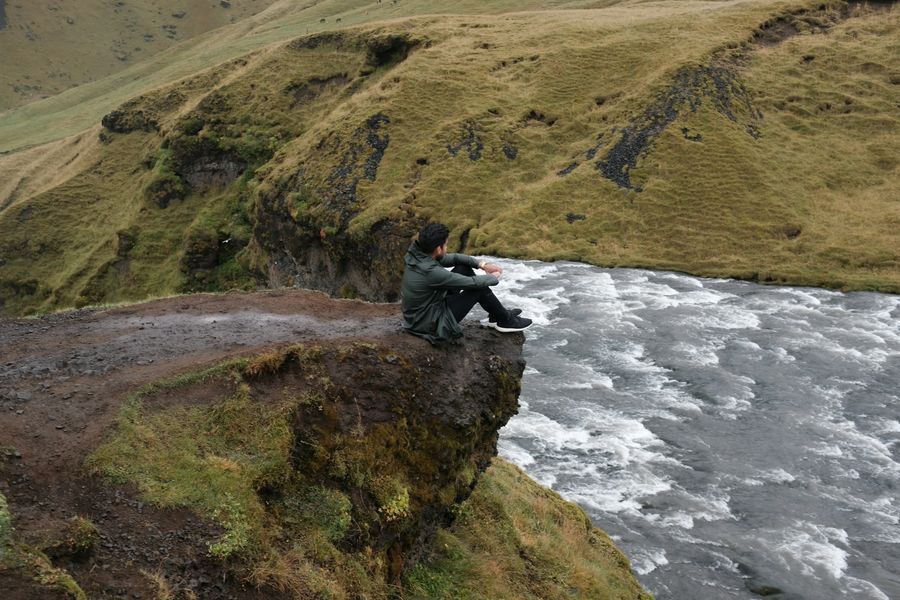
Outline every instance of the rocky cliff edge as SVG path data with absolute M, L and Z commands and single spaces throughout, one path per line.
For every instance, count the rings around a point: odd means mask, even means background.
M 441 582 L 454 595 L 468 585 L 465 573 L 454 583 L 433 566 L 455 564 L 449 545 L 482 546 L 464 524 L 509 523 L 513 535 L 519 525 L 497 497 L 469 498 L 495 454 L 498 431 L 516 411 L 523 367 L 521 334 L 506 335 L 472 324 L 461 345 L 438 348 L 401 331 L 398 306 L 334 300 L 316 292 L 296 291 L 175 297 L 127 307 L 60 313 L 41 318 L 1 321 L 0 420 L 0 584 L 7 598 L 90 597 L 173 598 L 332 598 L 443 597 L 434 586 Z M 568 508 L 550 519 L 557 524 L 572 521 L 586 544 L 600 547 L 622 571 L 627 597 L 641 597 L 624 558 L 594 530 L 581 511 L 538 487 L 522 489 L 524 474 L 504 464 L 491 485 L 513 505 L 510 488 L 532 490 L 519 498 L 547 506 L 547 497 Z M 535 559 L 520 549 L 509 552 L 524 567 Z M 505 540 L 504 533 L 489 531 L 489 540 Z M 467 569 L 484 561 L 471 554 Z

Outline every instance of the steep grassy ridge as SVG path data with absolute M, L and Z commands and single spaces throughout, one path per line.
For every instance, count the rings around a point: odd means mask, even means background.
M 401 252 L 419 223 L 431 217 L 452 225 L 454 244 L 475 253 L 676 269 L 701 274 L 861 289 L 900 290 L 897 175 L 900 11 L 834 3 L 736 2 L 629 3 L 596 10 L 567 10 L 474 17 L 425 17 L 307 37 L 246 56 L 128 103 L 105 119 L 100 145 L 91 133 L 54 145 L 57 154 L 89 167 L 60 183 L 25 177 L 0 179 L 12 192 L 0 213 L 0 299 L 8 313 L 190 290 L 271 283 L 312 285 L 338 293 L 390 298 L 395 293 Z
M 275 0 L 218 0 L 206 2 L 189 2 L 182 0 L 155 0 L 139 2 L 112 2 L 104 0 L 56 0 L 52 2 L 0 2 L 0 56 L 4 56 L 4 67 L 0 74 L 0 111 L 53 95 L 72 87 L 104 77 L 196 35 L 242 19 L 266 8 Z

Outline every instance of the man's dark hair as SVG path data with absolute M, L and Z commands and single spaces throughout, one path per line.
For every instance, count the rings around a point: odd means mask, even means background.
M 421 250 L 429 254 L 448 240 L 449 236 L 449 230 L 447 226 L 441 223 L 431 223 L 422 227 L 419 233 L 417 242 Z

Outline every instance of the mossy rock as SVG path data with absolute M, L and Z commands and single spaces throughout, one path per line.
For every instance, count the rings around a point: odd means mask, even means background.
M 173 202 L 181 200 L 184 198 L 187 192 L 186 188 L 180 177 L 171 173 L 166 173 L 155 178 L 144 188 L 144 195 L 146 199 L 160 208 L 166 208 Z

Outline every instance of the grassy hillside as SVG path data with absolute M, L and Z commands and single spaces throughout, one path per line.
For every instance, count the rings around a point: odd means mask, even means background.
M 271 528 L 282 527 L 298 537 L 296 545 L 288 551 L 273 551 L 266 561 L 230 562 L 231 570 L 250 570 L 249 583 L 302 598 L 404 598 L 410 600 L 513 600 L 587 598 L 651 600 L 634 577 L 629 562 L 604 532 L 592 526 L 586 514 L 577 506 L 531 480 L 520 469 L 501 459 L 495 459 L 491 467 L 481 476 L 469 499 L 458 505 L 455 524 L 436 533 L 435 554 L 415 566 L 402 582 L 402 592 L 378 579 L 376 560 L 363 554 L 344 551 L 335 545 L 335 535 L 347 528 L 349 502 L 343 494 L 322 488 L 297 491 L 296 515 L 278 515 L 284 520 L 266 523 Z M 32 598 L 87 598 L 83 590 L 65 569 L 56 567 L 44 553 L 16 542 L 4 496 L 0 493 L 0 575 L 4 570 L 24 572 L 33 580 Z M 192 597 L 160 573 L 144 571 L 148 588 L 161 598 Z M 78 522 L 85 530 L 92 525 L 83 519 Z
M 52 2 L 0 2 L 0 56 L 4 56 L 4 67 L 0 73 L 0 111 L 54 95 L 69 88 L 102 78 L 196 35 L 245 18 L 266 8 L 275 0 L 210 0 L 206 2 L 187 2 L 183 0 L 155 0 L 140 2 L 113 2 L 102 0 L 56 0 Z
M 406 597 L 424 600 L 521 600 L 559 598 L 652 599 L 630 575 L 630 564 L 606 534 L 592 526 L 589 519 L 579 507 L 564 500 L 556 493 L 537 484 L 519 469 L 501 459 L 495 459 L 474 489 L 471 497 L 459 508 L 457 520 L 450 529 L 439 532 L 436 542 L 437 551 L 430 560 L 416 567 L 406 578 Z
M 547 11 L 475 16 L 425 16 L 327 32 L 268 46 L 145 95 L 112 113 L 103 127 L 0 159 L 0 295 L 6 314 L 181 291 L 248 286 L 261 282 L 313 284 L 343 293 L 391 296 L 403 247 L 423 218 L 444 219 L 467 252 L 682 270 L 699 274 L 860 289 L 900 291 L 900 181 L 896 156 L 900 156 L 900 12 L 890 4 L 867 6 L 799 1 L 629 2 L 593 9 L 570 9 L 592 3 L 530 3 Z M 82 105 L 66 95 L 25 108 L 40 111 L 32 121 L 23 108 L 0 117 L 0 129 L 21 145 L 47 137 L 40 120 L 62 124 L 57 135 L 71 131 L 133 87 L 114 90 L 116 78 L 97 83 Z M 237 43 L 215 46 L 212 37 L 240 36 L 236 28 L 191 41 L 193 60 L 214 60 L 306 28 L 320 13 L 279 13 L 276 2 Z M 346 8 L 341 24 L 372 18 L 359 3 L 317 4 L 315 10 Z M 132 83 L 148 87 L 193 66 L 169 51 L 172 69 Z M 516 3 L 460 3 L 456 10 L 503 10 Z M 428 12 L 432 3 L 410 2 L 391 11 Z
M 559 8 L 594 8 L 618 4 L 621 0 L 462 0 L 450 4 L 436 0 L 317 0 L 249 0 L 249 7 L 271 4 L 266 10 L 204 34 L 189 36 L 180 34 L 166 43 L 179 42 L 166 50 L 137 61 L 137 53 L 110 76 L 94 81 L 94 77 L 81 79 L 82 85 L 42 100 L 32 95 L 30 104 L 0 114 L 0 153 L 41 144 L 79 133 L 95 124 L 103 115 L 131 97 L 195 74 L 201 70 L 243 55 L 271 44 L 301 36 L 369 23 L 430 14 L 494 14 L 512 11 L 529 11 Z M 7 31 L 0 30 L 0 42 L 5 34 L 10 36 L 9 47 L 0 47 L 22 60 L 52 60 L 54 64 L 66 61 L 70 50 L 78 57 L 86 48 L 96 46 L 89 40 L 74 40 L 75 48 L 49 47 L 47 59 L 31 56 L 29 44 L 15 32 L 15 24 L 10 22 Z M 125 35 L 133 24 L 119 14 L 120 23 L 110 23 L 103 13 L 96 13 L 89 23 L 99 30 Z M 161 8 L 156 11 L 148 10 L 147 18 L 165 21 L 177 21 Z M 54 80 L 49 73 L 38 72 L 29 76 L 42 78 L 42 85 L 50 85 Z M 176 12 L 187 9 L 175 0 L 156 0 L 160 4 L 180 5 Z M 10 76 L 23 77 L 28 74 L 17 67 L 9 70 Z M 213 6 L 210 17 L 226 15 Z M 228 18 L 233 17 L 238 2 L 233 2 Z M 70 87 L 67 82 L 52 89 L 60 91 Z M 48 18 L 55 19 L 59 11 L 51 11 Z M 82 5 L 69 0 L 72 8 Z M 109 5 L 95 0 L 89 4 Z M 77 60 L 78 65 L 85 64 L 85 60 Z M 28 11 L 39 11 L 36 5 Z M 0 103 L 0 110 L 8 105 Z

